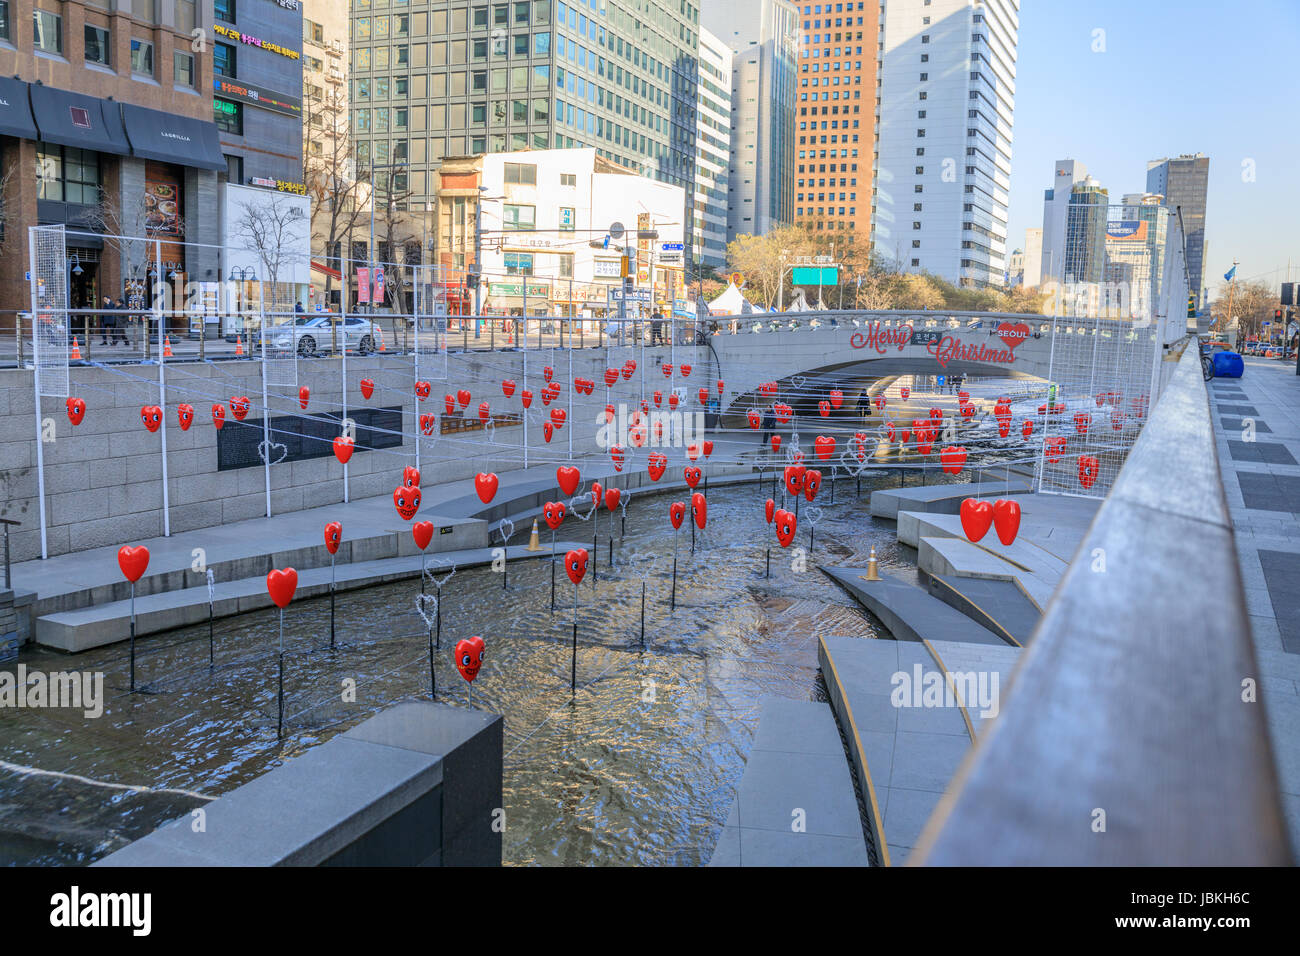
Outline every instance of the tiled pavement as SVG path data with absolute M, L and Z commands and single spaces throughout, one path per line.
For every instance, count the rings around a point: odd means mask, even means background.
M 1261 698 L 1266 706 L 1293 845 L 1300 848 L 1300 463 L 1300 381 L 1293 364 L 1248 357 L 1242 379 L 1217 379 L 1210 383 L 1211 407 L 1226 498 L 1235 529 L 1236 544 L 1260 669 Z

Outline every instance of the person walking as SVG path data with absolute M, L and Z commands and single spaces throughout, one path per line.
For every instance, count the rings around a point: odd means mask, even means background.
M 112 344 L 116 337 L 116 317 L 110 313 L 114 304 L 109 296 L 104 295 L 101 308 L 103 313 L 100 318 L 101 336 L 101 346 L 107 346 Z

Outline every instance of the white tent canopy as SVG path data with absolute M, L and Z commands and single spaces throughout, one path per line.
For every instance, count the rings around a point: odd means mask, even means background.
M 711 315 L 728 315 L 751 314 L 757 311 L 752 304 L 743 295 L 734 283 L 730 283 L 725 291 L 718 298 L 707 304 Z

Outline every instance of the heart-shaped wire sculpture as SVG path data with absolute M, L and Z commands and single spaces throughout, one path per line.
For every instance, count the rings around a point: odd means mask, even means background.
M 426 567 L 424 573 L 428 580 L 435 585 L 435 587 L 440 588 L 455 575 L 457 569 L 455 564 L 439 563 L 431 567 Z M 435 570 L 446 570 L 450 566 L 450 571 L 446 574 L 440 577 L 435 574 Z
M 507 543 L 513 535 L 515 531 L 515 527 L 512 521 L 508 518 L 502 518 L 497 529 L 501 536 L 503 543 Z
M 416 609 L 428 629 L 432 629 L 435 625 L 437 613 L 438 599 L 436 595 L 420 594 L 415 597 Z
M 273 465 L 282 461 L 287 457 L 288 451 L 287 445 L 283 443 L 269 443 L 265 440 L 259 442 L 257 448 L 259 456 L 263 462 L 267 462 L 269 453 L 277 449 L 281 449 L 281 453 L 279 457 L 269 463 Z

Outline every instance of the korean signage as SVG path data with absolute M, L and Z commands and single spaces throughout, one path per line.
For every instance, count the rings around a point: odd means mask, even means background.
M 621 264 L 619 259 L 595 259 L 593 262 L 593 275 L 597 277 L 608 278 L 619 278 L 621 275 Z
M 256 47 L 296 60 L 300 59 L 301 55 L 298 51 L 288 49 L 280 45 L 220 24 L 215 24 L 213 28 L 214 32 L 221 36 L 252 46 Z
M 525 294 L 525 283 L 518 283 L 502 282 L 502 283 L 489 283 L 489 294 L 493 296 L 522 298 Z M 548 298 L 548 288 L 545 284 L 537 283 L 526 283 L 526 295 L 530 298 Z
M 214 91 L 224 97 L 257 106 L 269 110 L 292 116 L 300 116 L 302 111 L 301 100 L 284 94 L 274 93 L 241 81 L 235 81 L 225 77 L 218 76 L 213 79 Z
M 1107 240 L 1114 241 L 1123 241 L 1144 242 L 1148 237 L 1148 223 L 1144 220 L 1122 220 L 1107 223 Z

